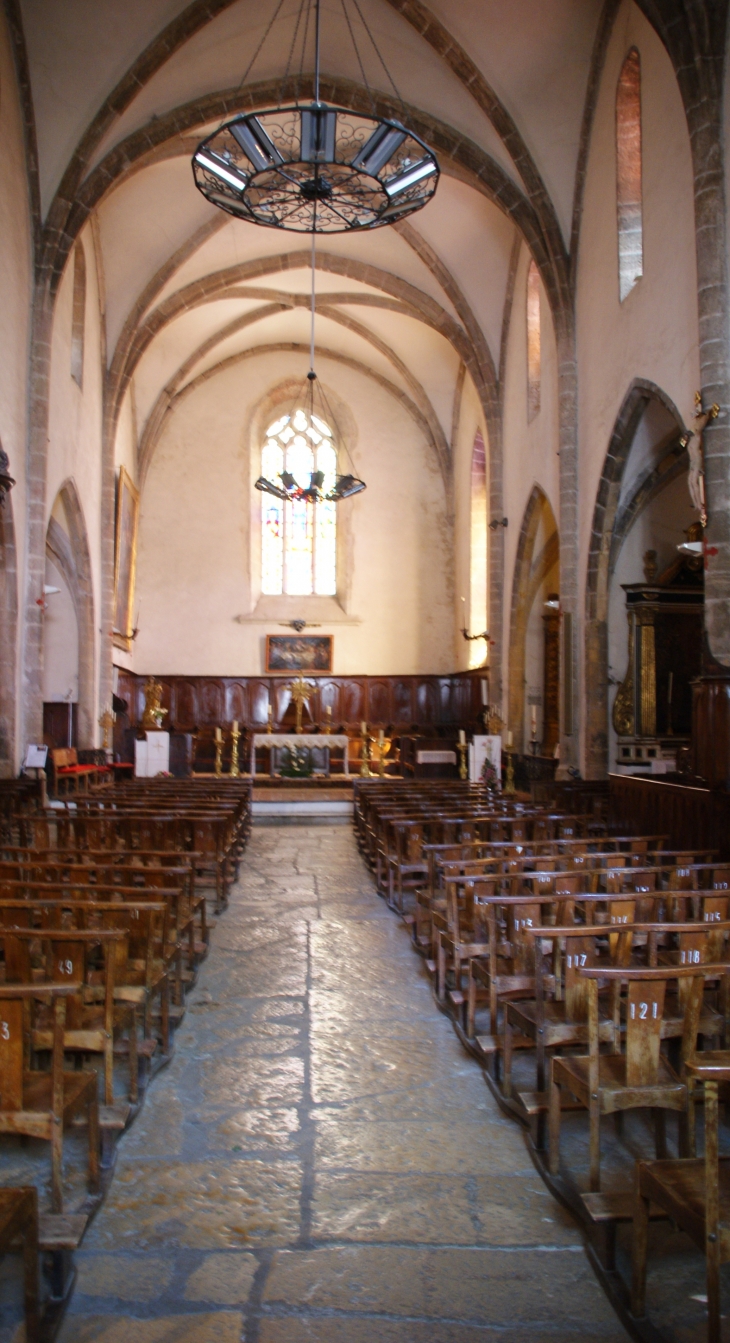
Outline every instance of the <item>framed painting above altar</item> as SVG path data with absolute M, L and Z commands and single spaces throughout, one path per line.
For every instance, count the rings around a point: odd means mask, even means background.
M 287 675 L 292 673 L 323 674 L 332 673 L 333 651 L 333 635 L 312 636 L 300 635 L 266 635 L 266 673 Z
M 115 568 L 113 641 L 116 646 L 127 650 L 131 649 L 134 632 L 133 621 L 133 611 L 139 507 L 139 493 L 122 465 L 120 469 L 117 490 L 115 542 Z

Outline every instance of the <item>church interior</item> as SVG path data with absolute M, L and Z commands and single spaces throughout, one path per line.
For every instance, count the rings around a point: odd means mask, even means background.
M 615 1343 L 730 1341 L 730 312 L 729 0 L 50 0 L 2 0 L 0 7 L 0 1343 Z

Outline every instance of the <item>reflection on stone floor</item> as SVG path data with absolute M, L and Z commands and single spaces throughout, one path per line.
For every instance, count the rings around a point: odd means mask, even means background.
M 112 1188 L 78 1255 L 79 1283 L 61 1335 L 62 1343 L 413 1343 L 465 1343 L 493 1338 L 501 1343 L 626 1339 L 588 1267 L 576 1228 L 541 1185 L 516 1126 L 498 1113 L 473 1062 L 464 1055 L 447 1021 L 435 1013 L 430 990 L 405 933 L 376 894 L 346 826 L 255 829 L 228 911 L 220 921 L 177 1040 L 175 1060 L 152 1084 L 143 1112 L 121 1144 Z

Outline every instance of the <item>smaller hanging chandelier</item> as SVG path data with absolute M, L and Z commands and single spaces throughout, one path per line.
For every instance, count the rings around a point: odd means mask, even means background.
M 296 396 L 291 410 L 267 429 L 267 444 L 281 448 L 291 462 L 300 452 L 305 460 L 310 459 L 313 449 L 317 451 L 317 459 L 336 462 L 335 433 L 329 421 L 333 419 L 315 374 L 312 369 L 307 375 L 308 386 Z M 257 489 L 285 501 L 301 500 L 313 504 L 324 501 L 339 502 L 364 490 L 367 485 L 352 473 L 338 475 L 334 470 L 309 472 L 309 484 L 300 484 L 291 471 L 283 470 L 274 482 L 261 475 L 254 484 Z
M 262 475 L 255 481 L 255 488 L 285 501 L 303 501 L 307 503 L 339 502 L 366 489 L 366 484 L 352 473 L 337 474 L 338 449 L 347 450 L 314 368 L 315 356 L 316 276 L 316 239 L 313 234 L 311 248 L 310 348 L 310 369 L 294 399 L 291 410 L 268 428 L 264 458 L 294 465 L 299 458 L 303 475 L 309 475 L 309 484 L 301 485 L 290 470 L 281 470 L 274 481 Z M 308 467 L 313 461 L 316 469 L 312 472 Z
M 320 0 L 314 0 L 315 20 L 314 99 L 310 105 L 278 106 L 228 120 L 199 144 L 192 161 L 195 184 L 208 201 L 232 215 L 255 224 L 297 232 L 338 233 L 390 225 L 421 209 L 434 195 L 440 174 L 436 157 L 419 136 L 396 119 L 378 118 L 371 94 L 372 116 L 320 102 Z M 312 0 L 301 0 L 295 39 L 306 6 L 302 60 Z M 346 8 L 345 15 L 360 66 L 364 70 Z M 387 74 L 372 34 L 365 30 Z

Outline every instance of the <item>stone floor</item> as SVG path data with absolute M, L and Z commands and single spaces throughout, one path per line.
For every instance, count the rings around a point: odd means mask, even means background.
M 520 1131 L 495 1106 L 473 1061 L 463 1054 L 447 1020 L 435 1012 L 430 989 L 404 929 L 378 898 L 346 825 L 255 828 L 228 910 L 218 924 L 169 1067 L 152 1083 L 142 1114 L 121 1144 L 112 1187 L 78 1254 L 78 1285 L 61 1335 L 62 1343 L 430 1343 L 588 1341 L 626 1339 L 592 1274 L 573 1225 L 548 1194 L 528 1157 Z

